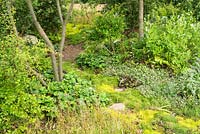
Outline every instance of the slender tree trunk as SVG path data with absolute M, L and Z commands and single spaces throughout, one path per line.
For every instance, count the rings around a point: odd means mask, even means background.
M 59 16 L 61 23 L 62 25 L 63 23 L 63 17 L 61 8 L 60 4 L 60 0 L 56 0 L 57 8 Z
M 144 17 L 144 4 L 143 0 L 139 0 L 139 37 L 141 40 L 144 36 L 144 19 L 143 21 Z
M 62 38 L 60 44 L 59 53 L 58 66 L 59 72 L 58 70 L 59 74 L 59 80 L 62 81 L 63 77 L 63 64 L 62 66 L 63 62 L 63 53 L 62 55 L 63 51 L 65 42 L 66 32 L 66 26 L 69 19 L 71 15 L 73 10 L 74 0 L 71 0 L 71 4 L 69 10 L 68 8 L 68 13 L 66 14 L 65 19 L 62 26 Z
M 45 32 L 44 31 L 40 24 L 37 20 L 32 4 L 32 1 L 30 0 L 26 0 L 26 2 L 30 11 L 30 13 L 32 17 L 34 24 L 37 30 L 46 43 L 49 49 L 50 49 L 50 53 L 52 64 L 53 69 L 54 73 L 54 79 L 57 81 L 59 81 L 58 69 L 57 65 L 55 52 L 54 47 L 52 43 L 49 39 Z

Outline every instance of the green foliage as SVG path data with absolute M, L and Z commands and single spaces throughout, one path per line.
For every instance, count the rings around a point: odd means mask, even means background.
M 200 18 L 200 12 L 199 14 L 200 6 L 200 1 L 198 0 L 183 0 L 185 1 L 179 0 L 174 0 L 170 1 L 173 5 L 181 9 L 181 10 L 185 10 L 186 12 L 190 12 L 194 13 L 192 14 L 199 22 Z M 169 3 L 168 1 L 167 3 Z
M 82 68 L 91 68 L 93 70 L 98 69 L 102 69 L 106 67 L 106 62 L 105 62 L 107 58 L 107 57 L 101 55 L 95 54 L 82 54 L 76 59 L 76 63 Z
M 133 39 L 125 39 L 123 40 L 119 40 L 113 43 L 114 49 L 116 51 L 112 51 L 113 49 L 109 46 L 111 45 L 104 43 L 106 42 L 99 43 L 98 41 L 90 42 L 86 45 L 85 52 L 86 53 L 81 54 L 77 57 L 76 62 L 79 66 L 80 67 L 84 69 L 85 68 L 89 68 L 93 70 L 99 71 L 104 69 L 105 68 L 110 65 L 117 65 L 123 63 L 128 62 L 134 59 L 134 52 L 133 54 L 135 42 Z
M 75 110 L 78 108 L 85 106 L 89 107 L 92 106 L 96 105 L 97 106 L 104 105 L 108 104 L 109 100 L 106 96 L 105 94 L 98 94 L 92 86 L 91 82 L 83 79 L 81 79 L 74 74 L 73 73 L 69 73 L 64 76 L 64 78 L 62 82 L 53 82 L 49 83 L 47 88 L 42 88 L 38 90 L 40 91 L 34 91 L 42 95 L 40 99 L 40 103 L 42 111 L 49 117 L 56 117 L 58 113 L 58 110 L 67 110 L 65 109 L 71 110 Z
M 121 38 L 121 35 L 124 30 L 126 26 L 124 22 L 124 17 L 119 15 L 120 14 L 115 13 L 114 10 L 110 10 L 112 11 L 107 12 L 102 16 L 97 17 L 92 28 L 92 30 L 89 38 L 93 40 L 104 40 L 109 43 L 111 43 L 115 40 Z
M 58 31 L 61 25 L 59 18 L 59 16 L 57 10 L 56 1 L 54 0 L 33 0 L 33 6 L 38 20 L 45 31 L 50 32 L 54 32 Z M 19 32 L 23 34 L 26 33 L 31 34 L 35 33 L 33 31 L 35 30 L 34 25 L 32 21 L 32 19 L 30 15 L 29 10 L 25 1 L 23 0 L 16 0 L 14 4 L 14 5 L 16 9 L 16 13 L 15 17 L 16 21 L 16 25 Z
M 0 132 L 3 133 L 22 133 L 27 130 L 27 127 L 31 124 L 33 123 L 42 116 L 41 111 L 39 107 L 39 104 L 36 97 L 30 94 L 25 93 L 22 91 L 21 92 L 16 90 L 15 92 L 8 92 L 5 94 L 4 94 L 6 89 L 3 89 L 1 87 L 0 101 L 1 99 L 0 105 L 1 109 L 0 107 Z M 24 89 L 19 89 L 22 90 L 23 90 Z M 2 89 L 3 90 L 3 94 L 2 91 Z
M 85 53 L 80 55 L 76 60 L 78 65 L 83 68 L 86 67 L 96 70 L 100 69 L 101 70 L 111 63 L 111 64 L 115 64 L 121 62 L 125 56 L 121 55 L 122 52 L 125 52 L 125 48 L 124 44 L 121 44 L 120 41 L 123 36 L 122 33 L 123 33 L 126 26 L 124 22 L 124 17 L 117 14 L 114 10 L 104 14 L 104 16 L 100 16 L 95 19 L 94 26 L 93 26 L 88 30 L 85 31 L 89 34 L 88 38 L 89 40 L 86 47 L 86 51 Z
M 157 128 L 164 129 L 162 130 L 166 133 L 178 133 L 185 134 L 192 133 L 192 132 L 189 128 L 181 126 L 182 125 L 178 124 L 178 120 L 173 116 L 169 115 L 163 115 L 159 113 L 158 112 L 155 116 L 155 118 L 153 122 L 152 120 L 152 125 Z
M 155 10 L 152 15 L 148 21 L 146 23 L 146 35 L 145 40 L 146 46 L 144 46 L 144 51 L 143 55 L 147 55 L 147 62 L 153 64 L 162 65 L 166 65 L 170 68 L 175 72 L 179 72 L 183 71 L 188 68 L 189 62 L 189 61 L 199 54 L 199 36 L 198 29 L 200 28 L 198 23 L 197 25 L 194 20 L 191 16 L 191 14 L 184 13 L 181 15 L 175 14 L 177 13 L 172 11 L 176 11 L 173 7 L 172 5 L 171 10 L 171 15 L 166 13 L 169 9 L 170 5 L 164 9 L 162 8 L 158 8 L 156 12 Z
M 26 45 L 24 41 L 20 38 L 13 36 L 6 36 L 1 40 L 0 45 L 0 61 L 1 65 L 0 70 L 0 122 L 0 132 L 5 133 L 13 133 L 11 132 L 21 133 L 25 132 L 30 124 L 41 118 L 45 115 L 45 117 L 56 118 L 60 110 L 76 110 L 84 106 L 90 107 L 95 105 L 96 106 L 100 106 L 105 105 L 110 101 L 104 93 L 98 94 L 92 86 L 91 82 L 81 79 L 75 75 L 70 73 L 66 74 L 62 82 L 51 82 L 51 76 L 45 81 L 49 83 L 47 87 L 43 87 L 40 83 L 35 77 L 31 70 L 29 70 L 29 67 L 33 69 L 37 68 L 37 72 L 42 74 L 43 72 L 47 75 L 52 75 L 48 73 L 50 65 L 48 58 L 45 57 L 46 51 L 43 43 L 41 43 L 31 46 Z
M 169 77 L 169 76 L 165 71 L 161 70 L 157 70 L 148 68 L 144 66 L 138 65 L 130 65 L 112 66 L 106 69 L 105 74 L 109 75 L 120 76 L 126 75 L 135 78 L 143 83 L 141 85 L 137 87 L 136 87 L 142 94 L 151 99 L 153 104 L 162 105 L 166 105 L 168 106 L 170 110 L 174 111 L 178 114 L 189 116 L 199 117 L 200 109 L 199 105 L 200 101 L 199 96 L 199 90 L 200 92 L 199 83 L 200 79 L 199 72 L 199 61 L 197 61 L 195 65 L 186 73 L 182 75 L 178 75 L 173 77 Z M 154 101 L 156 100 L 163 100 L 161 101 Z
M 12 28 L 11 20 L 10 19 L 11 15 L 15 14 L 14 13 L 14 10 L 11 11 L 11 13 L 10 15 L 7 7 L 9 2 L 10 1 L 0 1 L 0 12 L 1 10 L 0 19 L 0 28 L 1 26 L 0 31 L 0 38 L 1 38 L 7 34 L 11 33 L 13 29 Z
M 37 120 L 37 119 L 41 117 L 41 111 L 40 111 L 36 96 L 27 93 L 26 90 L 30 85 L 29 84 L 35 79 L 29 75 L 31 74 L 27 68 L 28 61 L 31 59 L 26 51 L 23 51 L 25 46 L 24 41 L 19 38 L 9 35 L 11 36 L 6 36 L 0 40 L 0 65 L 1 63 L 0 72 L 0 121 L 0 132 L 4 133 L 11 132 L 13 131 L 17 133 L 24 132 L 30 124 Z M 39 83 L 36 84 L 40 85 Z
M 68 41 L 68 44 L 72 44 L 75 45 L 85 41 L 86 40 L 85 29 L 86 29 L 90 26 L 86 24 L 76 24 L 68 23 L 66 29 L 66 33 Z

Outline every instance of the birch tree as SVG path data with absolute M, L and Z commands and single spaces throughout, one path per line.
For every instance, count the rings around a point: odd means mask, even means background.
M 71 0 L 70 6 L 66 15 L 63 18 L 63 14 L 61 10 L 61 4 L 60 0 L 56 0 L 57 6 L 57 8 L 59 16 L 62 26 L 62 35 L 61 40 L 59 46 L 59 51 L 56 51 L 52 42 L 49 38 L 44 30 L 37 19 L 32 2 L 32 0 L 26 0 L 27 5 L 29 9 L 30 13 L 31 16 L 34 24 L 41 37 L 42 37 L 46 44 L 49 50 L 50 54 L 51 60 L 54 76 L 54 80 L 57 81 L 62 81 L 63 77 L 63 70 L 62 66 L 63 62 L 63 50 L 65 42 L 66 32 L 66 26 L 69 19 L 73 10 L 74 0 Z

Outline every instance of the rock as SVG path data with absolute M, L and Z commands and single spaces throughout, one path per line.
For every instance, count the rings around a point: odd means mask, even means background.
M 36 36 L 32 35 L 26 35 L 22 38 L 26 41 L 26 43 L 33 45 L 34 45 L 38 43 L 38 38 Z
M 126 90 L 123 88 L 116 88 L 115 91 L 118 92 L 122 92 Z
M 120 111 L 124 111 L 125 109 L 125 105 L 122 103 L 116 103 L 111 106 L 109 108 L 113 110 Z

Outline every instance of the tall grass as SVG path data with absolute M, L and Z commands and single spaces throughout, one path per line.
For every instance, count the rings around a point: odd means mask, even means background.
M 114 117 L 108 112 L 104 110 L 97 108 L 98 109 L 94 108 L 95 109 L 84 109 L 80 111 L 76 112 L 61 112 L 56 120 L 50 120 L 42 122 L 38 122 L 32 126 L 30 128 L 27 133 L 30 134 L 39 134 L 43 133 L 48 134 L 124 134 L 129 133 L 127 134 L 135 133 L 135 131 L 133 127 L 133 124 L 128 124 L 124 122 L 118 118 Z

